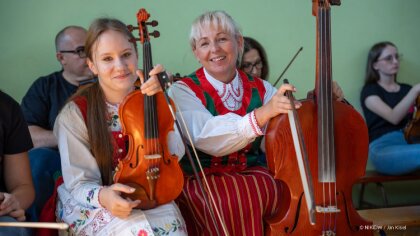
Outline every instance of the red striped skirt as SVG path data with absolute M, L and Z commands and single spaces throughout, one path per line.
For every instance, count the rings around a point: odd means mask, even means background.
M 255 235 L 264 235 L 264 218 L 268 218 L 274 215 L 278 212 L 283 189 L 281 182 L 275 180 L 265 167 L 253 167 L 238 173 L 214 173 L 206 176 L 213 194 L 215 202 L 230 236 Z M 212 220 L 208 207 L 206 205 L 196 179 L 193 177 L 187 177 L 182 194 L 178 197 L 177 202 L 185 219 L 189 235 L 217 235 L 215 226 Z M 223 236 L 223 230 L 220 228 L 220 232 Z

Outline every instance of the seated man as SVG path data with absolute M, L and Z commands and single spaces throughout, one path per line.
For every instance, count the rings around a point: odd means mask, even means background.
M 53 192 L 54 184 L 53 174 L 60 170 L 60 159 L 57 147 L 57 141 L 52 132 L 55 120 L 58 113 L 69 97 L 78 89 L 79 83 L 92 77 L 92 74 L 86 63 L 86 57 L 84 49 L 84 44 L 86 37 L 86 30 L 79 26 L 69 26 L 62 29 L 55 37 L 56 57 L 62 66 L 62 70 L 53 73 L 49 75 L 38 78 L 32 85 L 22 100 L 21 107 L 25 118 L 28 124 L 34 147 L 29 153 L 32 175 L 34 182 L 36 194 L 36 199 L 29 213 L 32 221 L 37 221 L 42 208 L 45 203 Z
M 32 203 L 34 199 L 34 189 L 31 177 L 27 151 L 33 147 L 27 125 L 24 119 L 18 103 L 6 94 L 0 91 L 0 222 L 13 222 L 26 220 L 25 211 Z M 26 228 L 8 227 L 0 227 L 0 235 L 29 235 L 30 231 Z

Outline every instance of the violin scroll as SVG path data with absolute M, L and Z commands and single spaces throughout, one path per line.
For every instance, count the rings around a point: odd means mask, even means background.
M 135 30 L 138 30 L 139 34 L 139 38 L 135 38 L 135 41 L 140 41 L 142 45 L 143 44 L 150 41 L 150 36 L 152 36 L 156 38 L 160 37 L 160 32 L 156 30 L 150 33 L 148 31 L 147 26 L 155 27 L 158 25 L 158 21 L 154 20 L 147 22 L 148 18 L 149 20 L 150 14 L 143 8 L 142 7 L 137 14 L 137 22 L 138 26 L 128 25 L 127 26 L 128 30 L 131 32 Z

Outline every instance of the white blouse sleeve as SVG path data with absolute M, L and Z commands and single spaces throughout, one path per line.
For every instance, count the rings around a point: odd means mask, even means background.
M 60 152 L 62 171 L 64 182 L 66 188 L 76 200 L 87 207 L 101 207 L 98 196 L 102 185 L 100 172 L 96 160 L 90 151 L 87 128 L 82 115 L 76 103 L 70 102 L 61 111 L 56 120 L 54 127 L 54 133 L 58 140 L 58 147 Z
M 177 82 L 169 89 L 169 94 L 177 106 L 177 115 L 178 119 L 182 124 L 182 119 L 181 115 L 183 116 L 188 129 L 191 134 L 193 143 L 197 148 L 206 153 L 215 156 L 224 156 L 239 150 L 243 148 L 257 137 L 263 135 L 263 131 L 258 126 L 255 117 L 254 111 L 242 116 L 232 113 L 228 113 L 224 115 L 213 116 L 204 106 L 191 89 L 182 82 Z M 266 89 L 265 100 L 272 97 L 274 88 L 265 85 Z M 184 128 L 183 132 L 186 137 Z

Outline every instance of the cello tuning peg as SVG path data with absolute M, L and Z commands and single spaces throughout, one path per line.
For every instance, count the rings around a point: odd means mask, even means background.
M 148 34 L 152 36 L 154 37 L 157 38 L 160 36 L 160 32 L 158 31 L 154 31 L 151 33 Z
M 150 22 L 146 22 L 146 24 L 151 26 L 154 27 L 158 25 L 158 22 L 155 20 L 154 20 Z

